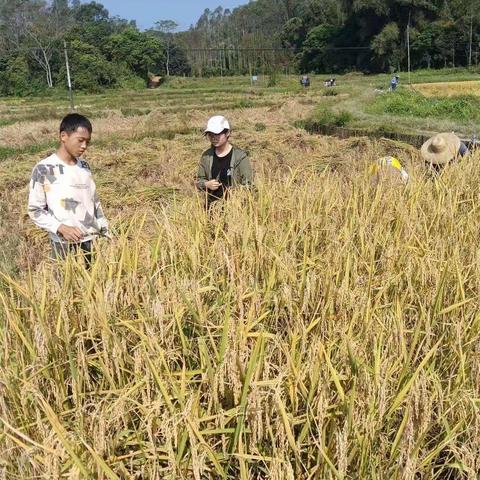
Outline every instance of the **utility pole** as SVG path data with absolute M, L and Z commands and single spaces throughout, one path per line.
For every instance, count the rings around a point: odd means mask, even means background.
M 470 69 L 472 62 L 472 51 L 473 31 L 473 12 L 471 12 L 470 19 L 470 25 L 469 44 L 469 51 L 468 62 L 468 66 Z
M 410 49 L 410 22 L 411 10 L 409 13 L 409 17 L 407 27 L 407 53 L 408 73 L 408 84 L 411 85 L 411 68 Z
M 65 41 L 64 39 L 64 47 L 65 59 L 67 75 L 67 79 L 69 92 L 70 106 L 70 110 L 73 112 L 75 109 L 71 80 L 69 64 L 66 39 Z

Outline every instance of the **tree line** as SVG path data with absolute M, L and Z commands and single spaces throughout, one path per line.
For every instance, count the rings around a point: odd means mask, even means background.
M 54 0 L 49 2 L 42 0 L 0 0 L 0 95 L 25 95 L 42 92 L 56 86 L 64 86 L 66 77 L 64 50 L 66 44 L 75 90 L 96 91 L 116 87 L 144 87 L 149 72 L 176 75 L 190 74 L 190 70 L 181 50 L 173 40 L 176 23 L 170 20 L 160 20 L 150 29 L 143 32 L 138 29 L 135 22 L 112 16 L 102 4 L 97 2 L 82 3 L 78 0 Z
M 178 26 L 173 20 L 159 20 L 148 30 L 140 31 L 135 22 L 110 15 L 106 8 L 99 2 L 82 3 L 78 0 L 0 0 L 0 95 L 27 95 L 65 84 L 66 76 L 63 45 L 67 44 L 75 90 L 95 91 L 116 87 L 144 87 L 148 74 L 201 76 L 288 72 L 342 73 L 347 71 L 380 72 L 405 69 L 409 59 L 412 69 L 478 65 L 480 50 L 480 0 L 257 0 L 231 10 L 220 7 L 214 10 L 206 9 L 197 22 L 186 31 L 176 32 Z
M 478 65 L 480 49 L 480 0 L 257 0 L 232 11 L 224 10 L 220 7 L 213 11 L 206 10 L 195 26 L 180 35 L 187 49 L 196 45 L 211 50 L 210 58 L 200 55 L 190 55 L 189 60 L 193 72 L 219 73 L 220 68 L 237 73 L 246 73 L 245 65 L 258 69 L 267 65 L 280 69 L 287 66 L 299 72 L 338 73 L 355 70 L 366 72 L 384 72 L 407 69 L 409 49 L 411 68 L 439 68 Z M 276 48 L 268 55 L 257 55 L 255 61 L 249 58 L 249 52 L 264 47 Z M 235 61 L 226 61 L 222 50 L 238 54 Z

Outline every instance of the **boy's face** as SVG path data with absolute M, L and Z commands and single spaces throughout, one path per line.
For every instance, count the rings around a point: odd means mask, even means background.
M 207 132 L 207 137 L 212 145 L 212 146 L 217 147 L 221 147 L 225 145 L 228 142 L 229 138 L 229 133 L 227 130 L 226 132 L 222 132 L 218 134 L 213 133 L 211 132 Z
M 91 139 L 91 134 L 87 129 L 83 127 L 79 127 L 76 131 L 70 133 L 68 132 L 61 132 L 60 137 L 62 143 L 66 151 L 72 156 L 76 158 L 81 157 L 86 150 Z

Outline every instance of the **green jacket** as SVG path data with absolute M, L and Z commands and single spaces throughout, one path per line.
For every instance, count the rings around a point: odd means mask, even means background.
M 247 153 L 239 148 L 233 147 L 233 151 L 230 165 L 232 180 L 232 186 L 244 185 L 248 186 L 253 184 L 253 173 L 249 157 Z M 206 190 L 205 182 L 211 180 L 213 176 L 211 176 L 214 152 L 214 147 L 212 147 L 203 153 L 199 164 L 196 182 L 196 186 L 201 190 Z

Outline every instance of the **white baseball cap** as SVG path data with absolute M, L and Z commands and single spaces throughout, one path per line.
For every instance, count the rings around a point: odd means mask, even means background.
M 204 132 L 205 134 L 211 132 L 209 133 L 219 134 L 225 130 L 230 130 L 230 125 L 228 121 L 225 117 L 220 115 L 212 116 L 208 121 L 207 126 Z

